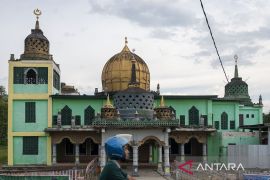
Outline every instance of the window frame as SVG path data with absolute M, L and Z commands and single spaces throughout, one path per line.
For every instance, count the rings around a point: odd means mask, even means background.
M 37 136 L 24 136 L 22 142 L 23 140 L 22 154 L 25 155 L 38 155 L 39 151 L 39 137 Z
M 30 101 L 29 102 L 25 102 L 25 123 L 36 123 L 36 102 Z

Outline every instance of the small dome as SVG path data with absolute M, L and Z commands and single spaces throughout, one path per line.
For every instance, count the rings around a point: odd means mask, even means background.
M 39 27 L 39 22 L 37 19 L 35 29 L 33 29 L 31 30 L 31 34 L 26 37 L 25 41 L 24 52 L 21 56 L 21 59 L 24 60 L 47 60 L 51 59 L 51 55 L 49 55 L 49 43 L 48 39 L 44 36 L 42 31 Z
M 135 61 L 136 71 L 136 80 L 139 84 L 138 87 L 147 91 L 151 90 L 150 89 L 150 73 L 146 63 L 145 64 L 144 60 L 134 53 L 132 53 L 129 49 L 127 45 L 127 40 L 126 43 L 122 51 L 119 53 L 110 58 L 105 65 L 102 72 L 102 87 L 104 91 L 109 92 L 114 92 L 121 91 L 127 89 L 131 79 L 132 70 L 132 59 L 134 58 L 136 62 Z
M 225 92 L 224 99 L 238 100 L 243 104 L 252 104 L 248 91 L 248 84 L 242 80 L 242 78 L 238 76 L 238 71 L 237 60 L 236 62 L 235 69 L 234 78 L 232 78 L 230 82 L 225 85 Z
M 233 78 L 227 85 L 226 83 L 225 90 L 225 97 L 236 97 L 249 98 L 248 90 L 248 86 L 247 83 L 242 80 L 242 78 Z

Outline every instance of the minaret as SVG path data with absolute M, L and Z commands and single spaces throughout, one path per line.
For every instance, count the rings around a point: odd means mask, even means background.
M 160 92 L 160 84 L 158 82 L 157 87 L 157 93 L 159 96 Z
M 262 96 L 260 94 L 259 99 L 259 105 L 263 105 L 262 100 Z
M 238 78 L 238 64 L 237 66 L 238 60 L 238 56 L 236 55 L 234 56 L 235 62 L 235 67 L 234 78 Z
M 10 166 L 22 164 L 27 164 L 27 159 L 14 159 L 17 153 L 17 149 L 22 149 L 25 143 L 30 144 L 33 151 L 22 152 L 22 155 L 30 154 L 35 155 L 37 151 L 39 156 L 46 157 L 41 161 L 48 166 L 52 165 L 53 156 L 54 152 L 52 152 L 53 148 L 51 143 L 51 134 L 44 133 L 44 129 L 60 126 L 59 113 L 51 111 L 53 106 L 51 96 L 52 95 L 61 93 L 60 84 L 60 72 L 59 65 L 54 61 L 49 53 L 49 40 L 44 35 L 39 25 L 39 19 L 42 12 L 38 9 L 34 10 L 35 20 L 35 24 L 33 29 L 31 29 L 31 33 L 25 38 L 24 45 L 24 51 L 19 58 L 15 60 L 14 56 L 12 55 L 9 61 L 9 65 L 8 100 L 8 165 Z M 32 164 L 39 164 L 39 160 L 33 160 Z M 20 132 L 25 132 L 15 137 L 12 135 Z M 17 138 L 21 139 L 21 144 L 16 143 Z M 21 106 L 16 106 L 16 104 L 19 99 Z M 25 133 L 32 135 L 25 138 Z M 40 148 L 46 149 L 46 151 L 39 151 Z M 25 121 L 22 121 L 21 117 L 25 117 Z M 15 113 L 13 112 L 21 112 L 21 114 Z M 57 118 L 59 123 L 57 126 Z M 23 129 L 27 126 L 27 130 Z M 40 132 L 36 136 L 36 132 Z M 29 125 L 30 123 L 34 125 Z
M 235 66 L 234 77 L 232 78 L 230 82 L 225 85 L 225 93 L 224 98 L 227 99 L 238 100 L 241 104 L 248 105 L 252 105 L 252 104 L 248 91 L 248 84 L 244 81 L 242 79 L 239 75 L 238 70 L 238 56 L 236 55 L 234 55 Z

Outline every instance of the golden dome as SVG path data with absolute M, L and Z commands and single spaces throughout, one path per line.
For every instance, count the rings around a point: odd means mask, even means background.
M 132 68 L 132 60 L 134 61 L 135 58 L 136 74 L 136 82 L 140 83 L 139 84 L 138 87 L 148 91 L 150 90 L 150 73 L 146 63 L 145 64 L 144 60 L 134 53 L 132 53 L 129 49 L 127 45 L 127 39 L 125 39 L 125 45 L 122 51 L 119 53 L 110 58 L 105 65 L 102 72 L 102 87 L 104 91 L 108 92 L 112 92 L 121 91 L 127 89 L 129 84 L 131 80 Z

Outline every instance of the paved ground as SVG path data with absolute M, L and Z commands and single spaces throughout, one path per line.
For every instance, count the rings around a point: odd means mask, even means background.
M 139 177 L 134 178 L 137 180 L 165 180 L 165 178 L 160 175 L 160 174 L 155 171 L 151 169 L 140 169 L 139 172 Z M 127 170 L 128 174 L 131 174 L 131 170 Z

